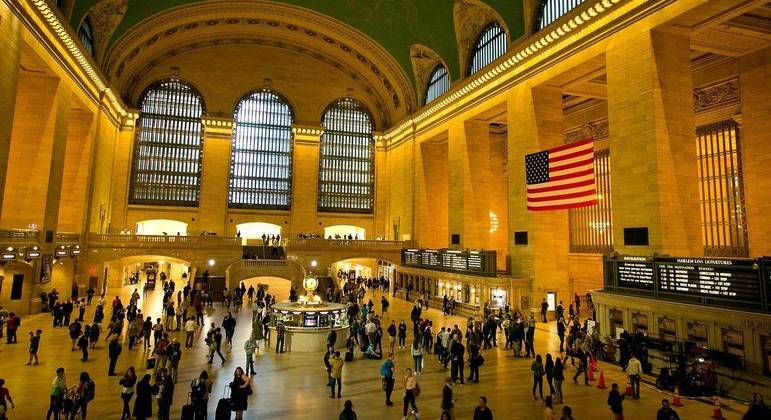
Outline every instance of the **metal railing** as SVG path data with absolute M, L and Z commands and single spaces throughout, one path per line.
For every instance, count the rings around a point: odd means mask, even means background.
M 312 238 L 306 239 L 287 239 L 283 241 L 283 245 L 290 249 L 295 248 L 344 248 L 392 250 L 400 250 L 409 244 L 404 241 L 374 240 L 358 240 L 336 239 Z
M 71 243 L 75 244 L 79 243 L 80 239 L 80 234 L 71 232 L 56 232 L 55 243 L 64 244 Z
M 117 234 L 89 234 L 89 246 L 113 246 L 136 247 L 161 247 L 194 248 L 229 247 L 240 248 L 242 239 L 235 237 L 200 236 L 153 235 Z

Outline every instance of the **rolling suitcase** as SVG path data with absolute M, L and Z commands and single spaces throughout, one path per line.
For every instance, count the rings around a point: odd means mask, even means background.
M 193 405 L 191 403 L 190 399 L 191 397 L 189 392 L 187 402 L 182 408 L 181 415 L 181 420 L 194 420 L 194 417 L 195 413 Z
M 354 354 L 352 351 L 348 352 L 348 350 L 345 354 L 345 356 L 344 361 L 349 362 L 354 360 Z
M 215 413 L 215 420 L 231 420 L 231 409 L 230 398 L 225 396 L 229 394 L 229 387 L 225 387 L 225 389 L 223 392 L 223 397 L 218 401 Z

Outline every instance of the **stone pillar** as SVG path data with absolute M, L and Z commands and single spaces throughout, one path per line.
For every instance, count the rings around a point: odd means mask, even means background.
M 62 178 L 62 187 L 64 191 L 59 201 L 58 218 L 58 227 L 60 231 L 78 233 L 82 231 L 87 209 L 86 197 L 90 182 L 89 173 L 91 165 L 93 134 L 93 114 L 87 111 L 73 110 L 70 115 Z
M 319 154 L 320 138 L 323 132 L 322 126 L 305 126 L 293 125 L 294 145 L 292 164 L 292 186 L 291 231 L 281 235 L 288 238 L 287 234 L 293 235 L 298 232 L 323 234 L 323 229 L 316 220 L 319 161 Z
M 66 145 L 67 141 L 71 94 L 56 78 L 25 73 L 19 75 L 11 142 L 7 170 L 1 225 L 11 228 L 26 228 L 33 224 L 43 232 L 43 240 L 47 229 L 54 235 L 57 228 L 59 206 Z
M 697 256 L 703 254 L 700 223 L 691 67 L 689 55 L 690 42 L 687 35 L 654 31 L 611 40 L 606 52 L 608 111 L 610 138 L 610 164 L 612 175 L 613 236 L 615 249 L 620 253 L 649 255 L 655 252 L 681 256 Z M 648 228 L 649 246 L 625 246 L 624 241 L 624 228 Z
M 455 122 L 450 124 L 448 141 L 449 179 L 449 188 L 448 195 L 449 207 L 448 216 L 449 234 L 460 234 L 460 244 L 453 245 L 449 240 L 451 248 L 461 248 L 478 249 L 489 246 L 490 240 L 489 230 L 490 184 L 495 181 L 491 178 L 489 161 L 490 153 L 490 137 L 488 124 L 479 122 Z
M 5 188 L 8 167 L 17 91 L 17 86 L 20 68 L 21 47 L 19 25 L 18 21 L 5 4 L 0 6 L 0 51 L 4 51 L 0 56 L 0 105 L 0 192 L 4 192 Z M 5 194 L 0 194 L 0 216 L 2 213 Z
M 771 94 L 769 87 L 771 83 L 771 47 L 739 58 L 740 95 L 742 118 L 740 134 L 747 226 L 750 256 L 771 255 L 771 224 L 766 220 L 771 211 L 771 169 L 768 164 L 771 160 Z
M 562 111 L 561 92 L 556 89 L 520 85 L 514 91 L 508 102 L 508 127 L 509 221 L 509 239 L 511 253 L 512 275 L 531 279 L 530 304 L 532 308 L 540 308 L 540 303 L 548 291 L 556 292 L 559 299 L 570 295 L 567 261 L 569 248 L 568 221 L 568 210 L 532 212 L 526 209 L 525 155 L 537 152 L 563 144 Z M 528 245 L 514 245 L 513 238 L 516 231 L 527 231 Z
M 222 236 L 235 236 L 236 232 L 226 232 L 227 220 L 229 182 L 232 138 L 235 121 L 231 118 L 204 116 L 202 120 L 204 131 L 200 198 L 199 199 L 198 229 L 212 231 Z
M 425 141 L 420 143 L 416 157 L 416 191 L 415 210 L 417 222 L 416 231 L 416 238 L 420 247 L 429 248 L 443 248 L 448 247 L 450 239 L 448 228 L 448 186 L 450 178 L 448 174 L 448 146 L 446 142 Z
M 109 223 L 110 229 L 110 233 L 118 233 L 125 229 L 134 230 L 136 226 L 127 226 L 127 210 L 130 193 L 132 163 L 134 151 L 134 147 L 136 124 L 139 117 L 139 110 L 130 110 L 117 135 L 114 151 L 111 192 L 111 211 Z

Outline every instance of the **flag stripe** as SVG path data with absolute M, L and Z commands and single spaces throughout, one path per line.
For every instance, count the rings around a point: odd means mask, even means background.
M 558 162 L 576 157 L 582 157 L 591 156 L 594 151 L 590 148 L 584 150 L 574 151 L 571 153 L 567 153 L 557 156 L 553 157 L 551 155 L 549 160 L 550 164 L 553 162 Z
M 546 192 L 528 192 L 527 195 L 528 199 L 532 198 L 549 197 L 549 196 L 553 197 L 556 195 L 577 193 L 580 192 L 589 192 L 595 190 L 595 186 L 590 184 L 590 185 L 581 186 L 572 188 L 565 189 L 561 191 L 557 192 L 550 191 Z
M 556 195 L 540 197 L 532 197 L 528 196 L 528 202 L 533 203 L 548 201 L 553 201 L 560 200 L 577 198 L 582 197 L 590 197 L 595 200 L 596 190 L 593 188 L 587 191 L 574 192 L 574 193 Z
M 550 173 L 558 171 L 561 171 L 578 167 L 593 163 L 593 157 L 588 157 L 590 158 L 558 166 L 549 165 L 549 171 Z
M 593 143 L 593 139 L 592 138 L 588 138 L 588 139 L 583 140 L 563 145 L 550 149 L 549 150 L 550 153 L 556 153 L 564 150 L 582 146 Z
M 557 185 L 549 187 L 539 188 L 528 188 L 527 191 L 529 193 L 533 193 L 553 191 L 564 190 L 564 189 L 589 185 L 594 185 L 594 179 L 591 179 L 571 184 Z
M 595 200 L 583 202 L 578 202 L 570 204 L 564 204 L 545 206 L 533 206 L 529 205 L 527 206 L 528 210 L 535 211 L 546 211 L 566 209 L 577 208 L 595 205 L 597 202 L 596 198 Z
M 579 172 L 572 173 L 568 173 L 563 175 L 559 175 L 550 177 L 550 182 L 557 181 L 579 177 L 586 175 L 593 175 L 594 171 L 593 164 L 591 167 Z
M 561 179 L 563 180 L 552 181 L 544 183 L 531 185 L 528 186 L 528 191 L 535 189 L 545 188 L 560 185 L 566 185 L 576 183 L 580 181 L 593 180 L 595 175 L 589 174 L 581 177 L 571 178 Z M 571 188 L 570 186 L 566 188 Z

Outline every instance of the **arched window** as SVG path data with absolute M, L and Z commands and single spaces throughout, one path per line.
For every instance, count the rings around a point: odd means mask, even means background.
M 235 208 L 289 209 L 291 200 L 292 134 L 291 127 L 293 119 L 292 112 L 287 102 L 279 95 L 269 90 L 259 90 L 248 95 L 239 102 L 235 112 L 236 127 L 233 134 L 229 195 L 229 207 Z
M 438 64 L 432 72 L 429 79 L 427 86 L 425 103 L 427 104 L 448 91 L 450 86 L 449 74 L 446 68 L 442 64 Z
M 140 115 L 137 125 L 132 170 L 132 181 L 130 199 L 130 204 L 143 204 L 185 206 L 197 206 L 199 198 L 203 137 L 201 117 L 204 112 L 202 97 L 193 87 L 178 79 L 168 79 L 156 83 L 149 87 L 139 101 Z
M 318 190 L 318 212 L 372 213 L 374 192 L 374 161 L 375 143 L 372 135 L 373 123 L 369 113 L 362 104 L 353 99 L 345 98 L 337 101 L 328 107 L 323 116 L 323 125 L 324 131 L 321 137 Z
M 78 36 L 82 44 L 90 56 L 94 57 L 94 47 L 92 29 L 90 18 L 86 17 L 82 22 L 78 31 Z
M 541 0 L 536 23 L 537 27 L 537 30 L 541 30 L 583 2 L 583 0 Z
M 507 44 L 505 30 L 496 22 L 494 22 L 486 27 L 478 39 L 472 52 L 468 75 L 472 75 L 500 57 L 506 52 Z

